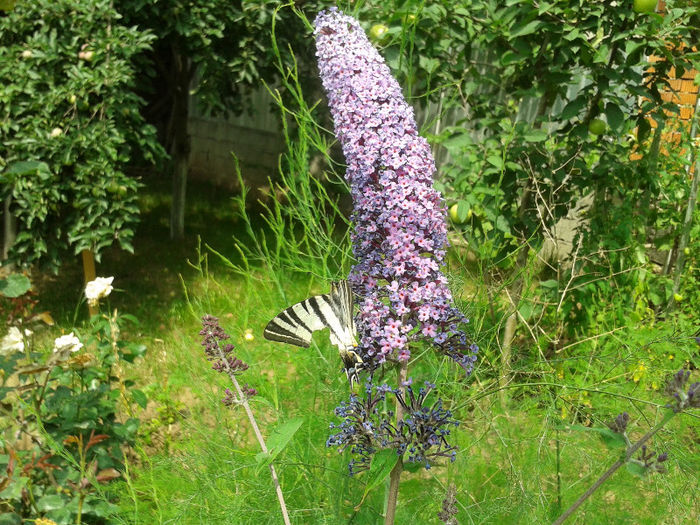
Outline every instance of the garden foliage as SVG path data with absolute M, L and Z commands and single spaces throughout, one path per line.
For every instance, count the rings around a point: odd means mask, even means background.
M 83 4 L 62 0 L 35 9 L 73 15 L 73 41 L 63 40 L 63 18 L 30 16 L 28 7 L 0 19 L 0 28 L 12 20 L 18 30 L 0 33 L 0 57 L 9 57 L 23 73 L 13 78 L 4 60 L 0 131 L 16 148 L 3 150 L 0 171 L 21 227 L 15 252 L 28 261 L 57 261 L 63 248 L 98 250 L 116 238 L 127 247 L 134 207 L 135 182 L 120 172 L 134 144 L 146 152 L 158 153 L 152 128 L 143 127 L 129 63 L 138 52 L 142 72 L 175 58 L 188 66 L 184 80 L 168 83 L 193 88 L 209 110 L 238 112 L 245 107 L 244 92 L 261 78 L 280 78 L 269 90 L 280 110 L 287 148 L 258 225 L 243 185 L 236 203 L 246 235 L 233 240 L 239 254 L 226 262 L 240 278 L 224 288 L 202 269 L 207 257 L 198 254 L 198 288 L 171 318 L 200 320 L 202 313 L 232 312 L 204 328 L 236 344 L 222 344 L 219 369 L 257 374 L 251 406 L 259 416 L 269 450 L 253 457 L 248 423 L 238 420 L 246 392 L 226 392 L 190 351 L 197 346 L 172 322 L 163 335 L 175 381 L 151 384 L 165 421 L 186 424 L 191 432 L 167 442 L 163 454 L 141 453 L 134 477 L 127 472 L 118 443 L 134 444 L 136 426 L 128 407 L 147 403 L 139 389 L 128 393 L 117 364 L 143 352 L 115 335 L 118 318 L 106 315 L 54 341 L 55 352 L 20 322 L 4 338 L 2 406 L 28 428 L 33 442 L 1 455 L 0 497 L 15 520 L 45 515 L 62 522 L 116 515 L 110 496 L 119 494 L 123 522 L 208 519 L 211 523 L 251 520 L 274 514 L 272 486 L 259 484 L 260 467 L 275 465 L 292 519 L 315 524 L 340 519 L 376 523 L 394 504 L 398 521 L 552 522 L 603 472 L 624 467 L 641 481 L 618 474 L 580 510 L 585 519 L 614 520 L 621 515 L 654 521 L 692 515 L 698 460 L 693 447 L 698 390 L 693 371 L 699 366 L 697 325 L 700 229 L 690 181 L 697 149 L 689 127 L 678 127 L 679 143 L 663 139 L 678 123 L 678 104 L 664 96 L 674 78 L 698 65 L 698 3 L 669 0 L 663 14 L 637 13 L 630 2 L 367 1 L 345 6 L 358 22 L 318 27 L 316 37 L 329 39 L 352 27 L 366 63 L 340 47 L 320 50 L 329 103 L 325 107 L 311 56 L 313 26 L 294 8 L 265 1 L 195 6 L 175 1 L 162 11 L 151 1 L 121 3 L 125 20 L 150 19 L 154 34 L 124 27 L 107 2 L 94 2 L 107 24 L 95 22 Z M 298 353 L 254 340 L 274 312 L 349 275 L 358 292 L 366 383 L 350 395 L 336 355 L 320 343 Z M 418 127 L 407 104 L 353 107 L 357 93 L 385 102 L 401 100 L 401 91 L 418 116 Z M 14 275 L 0 281 L 0 293 L 22 295 L 26 280 Z M 32 293 L 16 301 L 12 319 L 30 318 Z M 120 492 L 104 493 L 100 482 L 120 473 Z M 192 388 L 187 407 L 209 400 L 214 409 L 186 411 L 181 400 Z M 599 436 L 615 455 L 613 466 L 591 435 Z M 37 244 L 22 236 L 22 225 L 37 229 Z M 656 400 L 666 384 L 673 411 Z M 335 117 L 338 144 L 330 131 L 329 112 Z M 431 186 L 433 154 L 438 160 L 435 187 Z M 571 219 L 567 239 L 561 233 L 563 218 Z M 346 65 L 336 69 L 323 62 L 330 57 Z M 467 333 L 481 348 L 477 361 Z M 336 445 L 343 455 L 331 455 L 324 445 Z M 104 217 L 114 229 L 95 227 Z M 380 55 L 363 38 L 366 29 Z M 270 27 L 273 41 L 259 36 Z M 449 207 L 452 229 L 443 222 Z
M 50 347 L 45 336 L 47 317 L 32 315 L 32 302 L 14 299 L 10 302 L 4 299 L 2 304 L 16 306 L 2 311 L 5 320 L 15 324 L 0 344 L 0 398 L 3 421 L 10 423 L 1 436 L 0 471 L 0 513 L 5 524 L 18 524 L 27 519 L 43 516 L 59 523 L 102 522 L 117 509 L 105 495 L 105 484 L 121 476 L 126 448 L 135 443 L 139 420 L 133 416 L 133 406 L 146 407 L 146 395 L 124 376 L 124 365 L 145 354 L 144 345 L 124 342 L 119 331 L 135 320 L 127 315 L 96 315 L 77 335 L 73 332 L 55 338 Z
M 103 249 L 113 244 L 131 251 L 134 228 L 139 213 L 136 199 L 139 182 L 125 173 L 126 164 L 143 159 L 151 161 L 160 151 L 155 140 L 155 129 L 146 124 L 141 114 L 142 99 L 134 92 L 133 56 L 147 49 L 153 36 L 135 27 L 126 27 L 110 1 L 89 2 L 60 0 L 53 1 L 23 2 L 0 19 L 0 143 L 0 170 L 2 196 L 8 205 L 5 221 L 17 220 L 17 235 L 9 253 L 11 260 L 26 265 L 42 263 L 55 270 L 67 255 L 91 249 L 98 259 Z

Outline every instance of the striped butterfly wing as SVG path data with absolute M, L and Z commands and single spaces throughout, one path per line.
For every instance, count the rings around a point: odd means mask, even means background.
M 270 321 L 264 330 L 263 336 L 269 340 L 281 342 L 309 348 L 313 332 L 324 328 L 329 325 L 324 321 L 328 314 L 334 315 L 329 305 L 329 295 L 318 295 L 295 304 L 287 308 Z
M 346 280 L 331 284 L 331 293 L 311 297 L 284 310 L 268 323 L 263 334 L 266 339 L 295 345 L 303 347 L 309 347 L 313 332 L 328 327 L 330 331 L 330 337 L 331 343 L 338 347 L 348 378 L 352 385 L 357 379 L 357 373 L 363 362 L 357 353 L 352 350 L 358 346 L 355 337 L 355 328 L 353 316 L 353 295 L 349 284 Z
M 353 295 L 348 281 L 339 281 L 341 282 L 331 284 L 331 291 L 329 295 L 330 301 L 330 305 L 335 315 L 329 326 L 331 343 L 335 345 L 342 351 L 351 349 L 358 346 L 355 338 L 355 327 L 353 315 Z

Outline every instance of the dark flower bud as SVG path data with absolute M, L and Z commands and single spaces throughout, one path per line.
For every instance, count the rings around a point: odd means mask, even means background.
M 442 503 L 442 510 L 438 514 L 438 518 L 446 525 L 458 525 L 456 518 L 457 510 L 454 484 L 451 484 L 448 489 L 445 497 Z
M 665 391 L 671 398 L 671 402 L 666 406 L 676 412 L 680 412 L 686 408 L 691 407 L 695 408 L 700 407 L 700 383 L 696 382 L 691 385 L 686 391 L 686 387 L 690 376 L 690 371 L 680 370 L 669 378 L 667 382 Z
M 628 413 L 624 412 L 616 417 L 615 419 L 607 424 L 610 429 L 620 434 L 625 434 L 626 430 L 630 418 Z

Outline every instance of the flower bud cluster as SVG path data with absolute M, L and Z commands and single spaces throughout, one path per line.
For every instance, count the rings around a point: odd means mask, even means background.
M 396 450 L 399 455 L 407 454 L 407 461 L 421 464 L 427 469 L 431 468 L 431 461 L 439 457 L 449 457 L 452 462 L 456 456 L 456 447 L 450 446 L 446 439 L 450 432 L 450 426 L 457 426 L 458 422 L 453 419 L 450 411 L 442 408 L 442 399 L 438 400 L 429 407 L 425 403 L 427 396 L 436 387 L 428 382 L 416 395 L 411 386 L 405 386 L 405 393 L 385 385 L 373 386 L 368 382 L 365 387 L 365 397 L 351 394 L 349 402 L 343 402 L 334 412 L 343 420 L 339 425 L 331 423 L 330 428 L 337 432 L 328 438 L 327 446 L 337 446 L 341 452 L 349 447 L 351 452 L 356 456 L 349 464 L 350 475 L 369 468 L 371 457 L 378 450 L 388 448 Z M 403 418 L 396 427 L 392 422 L 393 411 L 380 412 L 388 392 L 394 395 L 405 411 Z
M 624 412 L 625 413 L 620 414 L 612 421 L 607 424 L 610 429 L 619 434 L 625 434 L 630 418 L 628 413 Z
M 230 339 L 230 335 L 225 332 L 220 326 L 217 318 L 210 315 L 205 315 L 202 319 L 202 330 L 198 333 L 203 336 L 202 344 L 206 359 L 213 362 L 212 369 L 221 373 L 225 373 L 235 380 L 233 376 L 242 372 L 249 368 L 247 364 L 232 354 L 234 349 L 234 345 L 227 343 L 222 346 L 221 342 Z M 227 406 L 242 401 L 234 392 L 227 388 L 222 403 Z M 258 394 L 255 389 L 246 384 L 241 389 L 244 396 L 248 398 Z
M 649 449 L 644 444 L 641 449 L 638 462 L 645 468 L 647 473 L 652 473 L 654 472 L 663 473 L 667 472 L 667 467 L 665 463 L 668 459 L 668 453 L 663 453 L 658 455 Z
M 670 396 L 672 400 L 668 407 L 674 410 L 674 412 L 679 412 L 689 407 L 696 408 L 700 408 L 700 382 L 694 382 L 689 387 L 687 386 L 690 375 L 690 371 L 680 370 L 668 379 L 666 386 L 666 393 Z
M 209 315 L 205 315 L 202 319 L 202 330 L 198 333 L 204 337 L 201 344 L 204 348 L 205 355 L 208 360 L 213 362 L 212 369 L 222 373 L 239 373 L 248 369 L 248 365 L 233 355 L 234 345 L 228 343 L 222 346 L 219 342 L 230 339 L 230 335 L 225 332 L 220 326 L 216 317 Z
M 227 387 L 224 392 L 224 397 L 221 402 L 226 406 L 230 406 L 240 402 L 237 395 L 232 391 Z M 253 388 L 246 384 L 241 389 L 245 397 L 248 398 L 255 396 L 257 394 L 257 390 Z

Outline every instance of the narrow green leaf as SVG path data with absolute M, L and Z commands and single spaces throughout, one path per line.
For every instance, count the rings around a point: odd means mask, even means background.
M 544 23 L 539 20 L 534 20 L 530 22 L 517 28 L 511 32 L 511 37 L 517 37 L 531 34 L 538 30 L 538 28 Z
M 303 418 L 294 418 L 272 429 L 266 443 L 268 449 L 268 453 L 258 453 L 256 456 L 256 461 L 260 466 L 267 465 L 273 462 L 276 457 L 282 452 L 302 424 L 304 420 Z

